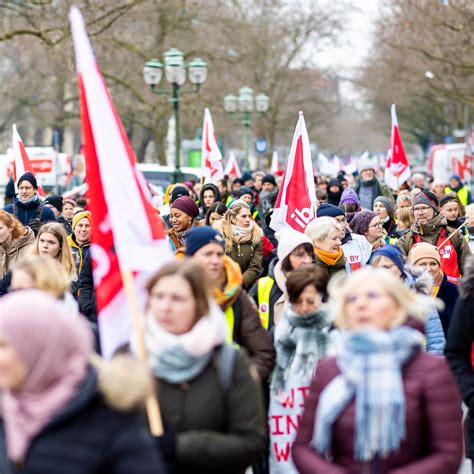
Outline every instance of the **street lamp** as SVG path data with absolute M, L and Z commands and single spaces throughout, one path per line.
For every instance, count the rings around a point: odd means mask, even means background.
M 231 115 L 234 115 L 237 111 L 240 112 L 239 119 L 244 128 L 244 162 L 247 169 L 249 168 L 249 163 L 248 159 L 249 153 L 249 133 L 251 122 L 252 114 L 254 110 L 254 103 L 255 101 L 255 111 L 259 114 L 265 113 L 268 109 L 269 105 L 269 97 L 261 93 L 256 96 L 254 101 L 253 91 L 250 87 L 245 86 L 239 89 L 239 96 L 231 95 L 224 96 L 224 110 Z
M 199 92 L 201 85 L 207 80 L 207 63 L 200 58 L 196 58 L 186 65 L 183 54 L 178 48 L 172 48 L 164 53 L 164 64 L 157 59 L 153 59 L 147 62 L 143 69 L 143 75 L 145 83 L 149 86 L 151 91 L 157 95 L 170 95 L 169 103 L 173 104 L 175 123 L 175 168 L 173 172 L 173 183 L 183 180 L 180 165 L 180 141 L 179 110 L 180 94 L 193 93 Z M 157 85 L 161 82 L 164 70 L 166 81 L 172 85 L 171 91 L 164 89 L 157 89 Z M 194 88 L 187 90 L 180 88 L 186 83 L 186 72 L 187 71 L 189 80 L 194 86 Z

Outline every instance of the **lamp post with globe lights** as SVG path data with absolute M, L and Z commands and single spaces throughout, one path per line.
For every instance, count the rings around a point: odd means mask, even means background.
M 143 75 L 145 83 L 150 87 L 151 92 L 157 95 L 167 95 L 171 96 L 169 101 L 173 106 L 175 122 L 175 168 L 173 172 L 173 183 L 179 182 L 182 178 L 180 159 L 180 136 L 179 113 L 180 94 L 195 93 L 199 92 L 201 85 L 207 80 L 207 63 L 201 59 L 197 58 L 186 64 L 182 52 L 176 48 L 172 48 L 164 53 L 164 64 L 157 59 L 153 59 L 147 62 L 143 69 Z M 161 81 L 163 74 L 164 69 L 166 81 L 172 86 L 171 90 L 167 89 L 158 89 L 157 86 Z M 194 86 L 192 89 L 181 89 L 186 81 L 186 73 L 189 80 Z
M 231 115 L 235 115 L 238 111 L 240 113 L 239 118 L 240 122 L 243 126 L 244 156 L 244 163 L 246 168 L 249 169 L 249 137 L 252 115 L 255 110 L 259 115 L 267 112 L 269 105 L 269 97 L 261 93 L 254 97 L 253 94 L 253 90 L 249 87 L 246 86 L 239 89 L 239 96 L 231 95 L 224 96 L 224 110 Z

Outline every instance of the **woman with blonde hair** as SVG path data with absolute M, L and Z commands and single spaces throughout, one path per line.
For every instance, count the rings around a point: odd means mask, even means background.
M 335 218 L 327 216 L 322 216 L 310 222 L 306 228 L 305 233 L 313 242 L 315 257 L 315 265 L 324 269 L 328 274 L 329 278 L 340 272 L 346 272 L 345 263 L 346 262 L 342 248 L 342 236 L 344 236 L 345 231 L 342 225 L 338 223 Z
M 413 212 L 410 206 L 405 208 L 399 208 L 396 210 L 397 224 L 397 232 L 402 236 L 409 231 L 411 227 L 415 221 Z
M 295 465 L 301 474 L 320 472 L 376 472 L 380 474 L 403 472 L 440 474 L 457 472 L 463 455 L 460 400 L 455 381 L 446 363 L 442 358 L 422 351 L 423 334 L 405 325 L 409 314 L 421 314 L 423 303 L 416 294 L 404 286 L 402 281 L 388 271 L 365 268 L 351 274 L 343 286 L 335 289 L 332 309 L 335 322 L 343 331 L 341 354 L 318 362 L 292 452 Z
M 15 263 L 18 260 L 28 252 L 35 240 L 34 233 L 29 227 L 24 227 L 16 217 L 0 209 L 0 280 L 6 274 Z
M 218 229 L 222 234 L 225 240 L 225 253 L 239 264 L 242 273 L 244 288 L 249 290 L 257 279 L 260 273 L 262 266 L 262 237 L 263 233 L 261 229 L 252 218 L 250 209 L 247 203 L 241 200 L 236 200 L 230 206 L 223 219 L 217 223 L 220 225 Z
M 68 238 L 62 224 L 58 223 L 47 223 L 41 227 L 36 238 L 36 240 L 32 250 L 32 255 L 48 256 L 56 260 L 62 265 L 63 265 L 71 281 L 76 281 L 77 279 L 76 266 L 70 245 L 68 243 Z

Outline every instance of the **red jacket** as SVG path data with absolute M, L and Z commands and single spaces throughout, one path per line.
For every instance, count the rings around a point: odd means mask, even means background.
M 328 358 L 319 362 L 316 370 L 292 452 L 294 463 L 301 474 L 347 474 L 351 473 L 404 474 L 456 474 L 462 459 L 463 441 L 462 442 L 461 403 L 459 393 L 452 375 L 445 361 L 439 357 L 431 354 L 419 352 L 403 368 L 402 372 L 406 405 L 406 426 L 407 438 L 402 442 L 400 451 L 391 454 L 386 458 L 363 463 L 354 459 L 353 447 L 354 443 L 355 409 L 354 400 L 347 406 L 333 425 L 332 463 L 316 452 L 309 446 L 313 436 L 314 419 L 320 393 L 340 372 L 335 358 Z

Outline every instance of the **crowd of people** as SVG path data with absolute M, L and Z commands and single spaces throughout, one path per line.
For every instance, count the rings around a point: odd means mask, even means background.
M 275 231 L 270 225 L 282 178 L 259 171 L 202 185 L 192 181 L 169 185 L 156 209 L 175 259 L 160 268 L 147 284 L 146 310 L 143 319 L 147 364 L 139 360 L 140 342 L 136 336 L 109 361 L 100 358 L 100 334 L 90 245 L 93 219 L 86 196 L 75 201 L 52 194 L 40 199 L 36 178 L 29 172 L 18 178 L 16 198 L 0 212 L 0 473 L 50 474 L 163 473 L 330 473 L 456 474 L 464 456 L 474 458 L 474 262 L 474 207 L 467 186 L 455 175 L 445 184 L 417 174 L 393 193 L 382 181 L 370 161 L 360 162 L 357 176 L 315 177 L 317 205 L 315 216 L 303 233 L 288 227 Z M 151 396 L 157 399 L 164 428 L 161 436 L 150 434 L 144 405 Z

